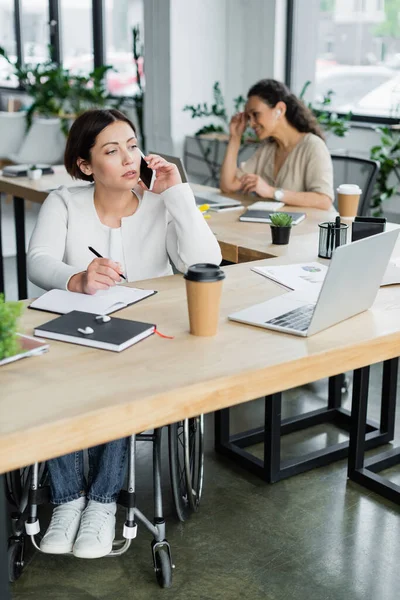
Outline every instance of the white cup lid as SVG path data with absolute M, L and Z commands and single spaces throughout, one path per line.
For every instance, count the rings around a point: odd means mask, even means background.
M 361 194 L 362 192 L 361 188 L 358 185 L 354 184 L 342 184 L 337 188 L 337 192 L 342 194 L 349 195 L 357 194 Z

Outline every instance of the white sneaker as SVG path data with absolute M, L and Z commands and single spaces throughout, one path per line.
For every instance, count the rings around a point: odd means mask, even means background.
M 116 511 L 117 507 L 115 502 L 105 504 L 90 500 L 87 507 L 83 513 L 79 530 L 73 549 L 74 556 L 81 558 L 93 559 L 105 556 L 111 552 L 113 542 L 115 535 Z
M 56 554 L 62 554 L 71 552 L 79 527 L 81 517 L 86 505 L 86 497 L 81 497 L 75 500 L 56 506 L 53 513 L 49 527 L 40 544 L 41 551 L 45 553 Z

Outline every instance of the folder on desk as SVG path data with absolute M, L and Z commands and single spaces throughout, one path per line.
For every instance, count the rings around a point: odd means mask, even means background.
M 101 320 L 103 316 L 85 312 L 73 311 L 47 322 L 33 330 L 36 336 L 113 351 L 120 352 L 153 334 L 156 328 L 155 324 L 147 323 L 125 319 L 106 317 L 106 321 Z

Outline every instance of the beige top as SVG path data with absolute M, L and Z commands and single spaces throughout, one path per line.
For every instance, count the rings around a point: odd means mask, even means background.
M 297 192 L 318 192 L 326 195 L 332 200 L 334 199 L 333 184 L 333 171 L 331 158 L 325 142 L 315 134 L 307 133 L 298 143 L 290 153 L 281 167 L 275 180 L 274 171 L 276 142 L 268 140 L 263 142 L 258 150 L 246 161 L 240 164 L 237 174 L 239 178 L 245 173 L 257 174 L 266 180 L 269 185 Z

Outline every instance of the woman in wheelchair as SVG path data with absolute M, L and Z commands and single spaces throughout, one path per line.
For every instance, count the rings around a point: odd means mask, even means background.
M 90 110 L 78 117 L 70 130 L 65 153 L 65 166 L 71 177 L 92 183 L 69 188 L 62 187 L 50 193 L 41 208 L 28 250 L 28 273 L 31 281 L 45 290 L 56 288 L 89 294 L 108 289 L 121 281 L 121 273 L 130 281 L 173 274 L 170 260 L 183 273 L 190 264 L 201 262 L 221 263 L 221 255 L 218 243 L 196 205 L 193 194 L 188 184 L 182 184 L 177 167 L 154 154 L 145 157 L 149 167 L 156 171 L 156 179 L 151 193 L 140 179 L 141 154 L 137 147 L 135 128 L 129 119 L 117 110 Z M 127 438 L 95 447 L 88 450 L 89 471 L 85 481 L 83 452 L 76 452 L 48 461 L 52 501 L 56 505 L 49 527 L 40 544 L 40 548 L 44 553 L 71 553 L 80 558 L 97 558 L 110 553 L 115 535 L 116 501 L 124 481 L 128 443 Z M 92 258 L 88 246 L 93 246 L 104 258 Z

